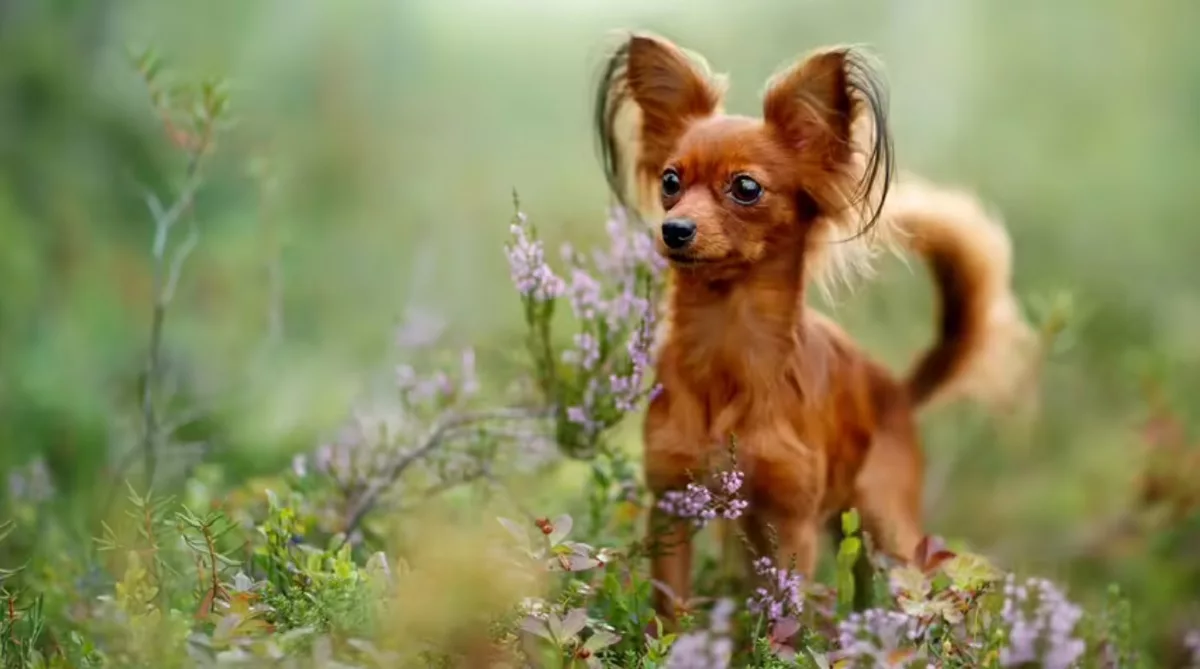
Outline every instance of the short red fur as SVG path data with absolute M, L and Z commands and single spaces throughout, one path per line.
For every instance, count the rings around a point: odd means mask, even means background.
M 625 38 L 610 60 L 599 90 L 597 122 L 610 184 L 624 203 L 625 157 L 616 130 L 623 111 L 634 109 L 637 131 L 631 161 L 645 208 L 662 206 L 656 249 L 670 261 L 669 291 L 656 357 L 656 376 L 663 389 L 649 405 L 644 428 L 646 481 L 658 497 L 710 472 L 734 436 L 748 506 L 742 525 L 760 552 L 769 551 L 768 526 L 776 540 L 776 562 L 813 575 L 820 533 L 844 510 L 857 507 L 876 545 L 896 559 L 911 561 L 924 534 L 921 518 L 923 466 L 914 413 L 949 390 L 1010 391 L 1032 330 L 1022 321 L 1009 289 L 1011 252 L 1006 232 L 973 197 L 910 178 L 893 180 L 882 89 L 868 61 L 854 48 L 829 48 L 806 57 L 768 82 L 761 118 L 727 115 L 722 111 L 723 80 L 711 74 L 701 60 L 660 37 L 640 34 Z M 940 338 L 901 379 L 865 355 L 837 325 L 805 304 L 807 285 L 861 267 L 874 249 L 893 244 L 923 257 L 933 270 L 941 298 Z M 681 602 L 690 597 L 691 546 L 688 529 L 675 522 L 663 552 L 653 559 L 652 574 Z M 673 599 L 663 593 L 655 605 L 669 621 L 674 615 Z

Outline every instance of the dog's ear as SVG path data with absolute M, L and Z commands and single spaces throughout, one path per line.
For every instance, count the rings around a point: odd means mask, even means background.
M 659 37 L 637 34 L 625 39 L 609 58 L 597 92 L 596 107 L 596 130 L 610 187 L 622 203 L 626 203 L 624 158 L 617 135 L 617 117 L 631 102 L 638 112 L 634 161 L 634 171 L 641 185 L 656 184 L 665 162 L 690 124 L 720 111 L 724 92 L 724 78 L 712 75 L 704 60 Z
M 838 47 L 819 51 L 781 72 L 768 83 L 764 98 L 763 115 L 766 122 L 796 155 L 807 196 L 814 201 L 820 213 L 831 214 L 868 198 L 881 177 L 884 194 L 891 177 L 893 162 L 886 110 L 886 92 L 879 77 L 863 54 L 852 48 Z M 870 206 L 868 227 L 873 224 L 883 203 L 880 196 Z

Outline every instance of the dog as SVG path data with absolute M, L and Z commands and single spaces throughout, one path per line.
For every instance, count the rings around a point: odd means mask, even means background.
M 876 548 L 894 559 L 910 564 L 925 534 L 922 522 L 923 461 L 914 414 L 936 400 L 969 394 L 989 403 L 1015 391 L 1034 334 L 1011 291 L 1011 242 L 1000 221 L 972 195 L 895 172 L 884 85 L 871 58 L 857 47 L 825 47 L 802 58 L 767 81 L 760 118 L 726 114 L 723 109 L 726 78 L 712 73 L 702 58 L 655 34 L 627 34 L 609 56 L 596 93 L 595 124 L 608 184 L 622 205 L 631 205 L 630 185 L 636 187 L 636 209 L 658 217 L 656 251 L 668 261 L 668 285 L 653 363 L 660 390 L 647 405 L 643 431 L 645 481 L 657 498 L 711 472 L 733 437 L 747 508 L 739 520 L 755 551 L 812 578 L 821 534 L 845 509 L 857 509 Z M 870 270 L 870 259 L 884 248 L 914 254 L 929 265 L 940 296 L 939 336 L 908 373 L 899 378 L 863 352 L 832 320 L 805 304 L 809 287 L 828 288 Z M 674 621 L 676 603 L 690 600 L 691 528 L 654 506 L 649 523 L 666 549 L 652 557 L 651 576 L 665 587 L 654 600 L 661 619 Z M 621 137 L 626 118 L 633 137 Z

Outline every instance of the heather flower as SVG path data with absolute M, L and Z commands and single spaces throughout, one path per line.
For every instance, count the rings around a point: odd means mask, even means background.
M 479 389 L 479 382 L 476 373 L 474 350 L 467 348 L 460 355 L 460 372 L 457 381 L 441 370 L 435 371 L 427 375 L 421 375 L 411 365 L 403 364 L 396 367 L 395 380 L 404 405 L 410 409 L 440 409 L 452 401 L 476 395 Z
M 722 598 L 715 603 L 710 613 L 710 629 L 715 632 L 721 634 L 728 634 L 732 630 L 731 621 L 736 609 L 736 604 L 732 599 Z
M 607 306 L 602 297 L 602 284 L 580 267 L 574 267 L 571 274 L 571 281 L 566 291 L 574 314 L 579 318 L 585 320 L 593 320 Z
M 631 412 L 643 396 L 649 396 L 654 389 L 643 392 L 642 388 L 647 370 L 651 367 L 650 352 L 653 346 L 654 311 L 648 309 L 641 315 L 641 324 L 634 332 L 626 346 L 630 362 L 630 372 L 626 375 L 612 375 L 609 379 L 610 389 L 614 396 L 614 401 L 618 409 L 623 412 Z
M 913 643 L 919 634 L 918 620 L 901 612 L 878 609 L 870 609 L 861 613 L 853 613 L 838 624 L 838 651 L 833 655 L 837 658 L 849 662 L 850 666 L 881 667 L 905 667 L 916 658 L 917 652 Z
M 397 409 L 380 406 L 369 408 L 364 404 L 352 413 L 351 418 L 334 433 L 331 438 L 309 455 L 306 462 L 293 461 L 293 470 L 300 478 L 305 476 L 311 471 L 331 479 L 345 491 L 364 487 L 385 468 L 396 448 L 397 436 L 411 433 L 412 417 Z
M 681 635 L 673 642 L 666 663 L 667 669 L 725 669 L 730 666 L 732 655 L 732 641 L 727 637 L 718 635 L 706 630 Z
M 770 621 L 774 622 L 786 617 L 798 617 L 803 610 L 803 581 L 802 576 L 788 569 L 775 566 L 771 558 L 764 556 L 755 560 L 753 566 L 762 583 L 747 603 L 748 609 L 753 613 L 764 616 Z
M 543 242 L 532 238 L 525 213 L 517 213 L 517 222 L 509 228 L 513 239 L 505 246 L 512 279 L 521 295 L 539 301 L 547 301 L 555 299 L 565 291 L 564 283 L 546 263 Z
M 584 391 L 581 404 L 573 406 L 567 408 L 567 419 L 582 429 L 584 439 L 589 441 L 599 434 L 605 425 L 597 417 L 597 404 L 599 400 L 599 390 L 597 381 L 593 378 L 588 383 Z
M 710 621 L 707 629 L 680 635 L 672 645 L 667 660 L 667 669 L 724 669 L 730 666 L 733 650 L 732 641 L 729 635 L 731 631 L 731 618 L 735 608 L 734 601 L 727 599 L 721 599 L 714 606 L 710 614 Z
M 574 347 L 564 352 L 562 356 L 564 362 L 576 365 L 584 370 L 593 370 L 600 361 L 600 352 L 599 341 L 591 334 L 584 331 L 575 335 L 574 340 Z
M 745 478 L 741 471 L 721 471 L 717 476 L 717 485 L 714 489 L 692 482 L 682 491 L 669 491 L 663 494 L 658 503 L 659 509 L 673 516 L 691 520 L 698 526 L 705 526 L 708 521 L 718 518 L 735 519 L 740 517 L 749 504 L 738 495 Z
M 657 303 L 652 297 L 659 284 L 663 263 L 656 253 L 648 230 L 638 228 L 619 210 L 614 210 L 607 224 L 610 245 L 593 253 L 590 260 L 567 244 L 561 249 L 567 280 L 549 278 L 553 274 L 546 266 L 541 243 L 523 215 L 519 215 L 508 250 L 513 279 L 519 292 L 526 297 L 528 322 L 538 350 L 553 352 L 553 340 L 543 319 L 550 319 L 551 309 L 533 310 L 529 299 L 552 306 L 556 297 L 565 297 L 579 326 L 571 348 L 538 360 L 540 369 L 557 373 L 558 384 L 544 384 L 542 390 L 551 393 L 550 401 L 562 407 L 561 415 L 573 429 L 558 435 L 572 442 L 568 445 L 590 452 L 604 431 L 632 411 L 654 390 L 647 387 L 654 337 Z M 560 362 L 569 369 L 558 368 Z
M 1007 646 L 1000 651 L 1001 666 L 1015 666 L 1038 661 L 1049 669 L 1066 669 L 1074 666 L 1085 651 L 1085 642 L 1072 634 L 1082 615 L 1082 609 L 1067 599 L 1062 591 L 1045 579 L 1032 578 L 1021 584 L 1010 574 L 1004 585 L 1005 598 L 1001 614 L 1008 628 Z
M 395 391 L 361 401 L 344 424 L 312 453 L 293 459 L 292 471 L 299 478 L 305 478 L 314 473 L 328 478 L 345 494 L 350 495 L 367 488 L 383 474 L 400 453 L 409 448 L 426 432 L 433 417 L 478 393 L 479 386 L 473 349 L 466 349 L 460 353 L 460 370 L 453 376 L 439 369 L 425 374 L 408 364 L 399 365 L 395 371 Z M 443 449 L 436 457 L 424 461 L 427 476 L 436 481 L 456 481 L 469 479 L 479 469 L 478 454 L 461 449 Z
M 637 224 L 632 222 L 623 208 L 613 208 L 606 224 L 606 230 L 610 239 L 610 246 L 607 251 L 597 250 L 593 255 L 594 263 L 603 274 L 610 276 L 627 276 L 633 274 L 639 267 L 647 267 L 656 273 L 660 273 L 666 268 L 666 261 L 655 252 L 653 241 L 648 230 L 638 228 Z

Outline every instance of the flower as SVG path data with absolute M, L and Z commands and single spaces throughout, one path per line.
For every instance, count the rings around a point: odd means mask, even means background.
M 564 362 L 577 365 L 584 370 L 594 369 L 600 360 L 600 353 L 599 342 L 595 336 L 586 332 L 582 332 L 575 335 L 574 340 L 574 348 L 566 350 L 562 356 Z
M 1081 608 L 1068 600 L 1062 591 L 1045 579 L 1032 578 L 1018 585 L 1014 576 L 1008 575 L 1004 587 L 1005 598 L 1000 615 L 1008 627 L 1007 645 L 1000 652 L 1001 666 L 1015 666 L 1038 661 L 1049 669 L 1066 669 L 1073 666 L 1085 650 L 1085 641 L 1072 635 L 1082 616 Z
M 732 641 L 727 637 L 719 636 L 708 630 L 684 634 L 678 637 L 671 646 L 666 665 L 668 669 L 724 669 L 730 666 L 732 655 Z
M 579 266 L 572 268 L 571 281 L 566 291 L 575 316 L 581 319 L 588 320 L 594 319 L 607 306 L 602 297 L 602 284 Z
M 513 239 L 505 246 L 512 279 L 518 290 L 523 296 L 539 301 L 547 301 L 555 299 L 565 291 L 565 284 L 546 263 L 543 242 L 532 237 L 526 216 L 522 213 L 517 213 L 517 221 L 509 228 Z
M 771 558 L 763 556 L 755 560 L 753 564 L 754 569 L 764 584 L 757 588 L 754 595 L 747 602 L 748 609 L 753 613 L 763 615 L 772 622 L 788 617 L 798 617 L 803 610 L 802 576 L 788 569 L 775 566 Z
M 734 601 L 729 599 L 722 599 L 717 601 L 710 613 L 709 628 L 681 635 L 672 644 L 667 660 L 667 669 L 724 669 L 729 667 L 733 653 L 732 641 L 728 636 L 732 629 L 730 620 L 736 607 Z
M 646 388 L 654 342 L 657 303 L 654 298 L 665 265 L 655 252 L 649 231 L 634 224 L 621 209 L 614 209 L 607 223 L 609 247 L 595 251 L 590 259 L 567 244 L 561 249 L 567 280 L 559 279 L 546 264 L 543 248 L 523 214 L 519 214 L 507 248 L 513 282 L 525 299 L 550 304 L 559 296 L 566 298 L 578 324 L 572 347 L 558 354 L 562 362 L 573 369 L 563 370 L 563 378 L 570 379 L 562 403 L 567 421 L 580 427 L 580 445 L 592 446 L 601 433 L 634 409 L 656 389 Z M 528 312 L 532 319 L 550 318 L 550 309 Z
M 684 491 L 669 491 L 663 494 L 658 503 L 658 508 L 671 515 L 681 518 L 690 519 L 699 527 L 716 518 L 733 519 L 739 518 L 749 504 L 738 495 L 744 480 L 744 474 L 737 470 L 718 472 L 717 479 L 717 486 L 715 490 L 693 482 L 688 484 Z
M 900 612 L 877 609 L 869 609 L 860 613 L 853 613 L 838 624 L 838 650 L 834 655 L 837 659 L 850 661 L 850 666 L 905 667 L 918 655 L 913 642 L 919 632 L 917 619 Z

